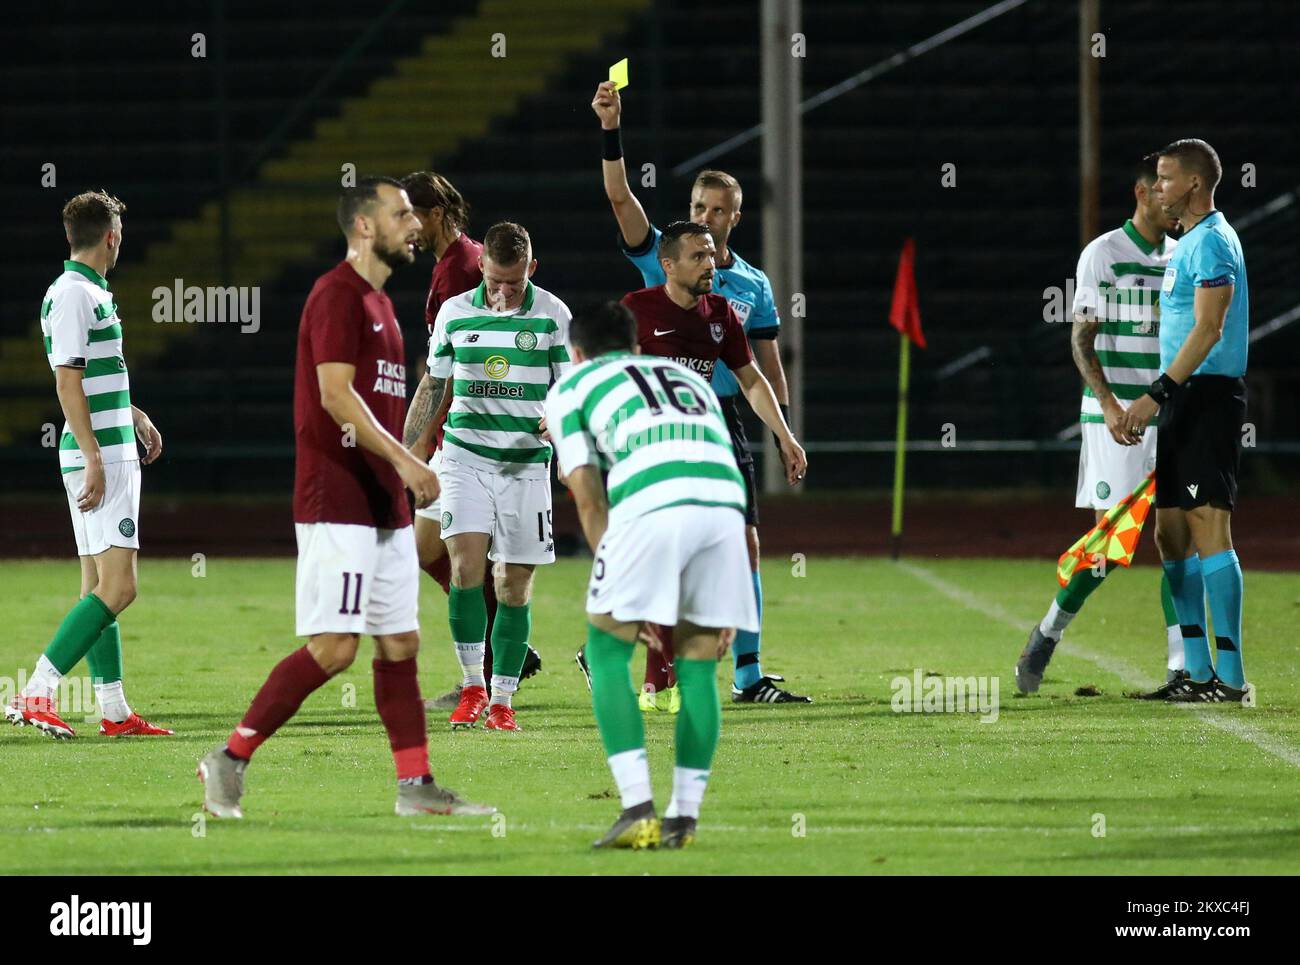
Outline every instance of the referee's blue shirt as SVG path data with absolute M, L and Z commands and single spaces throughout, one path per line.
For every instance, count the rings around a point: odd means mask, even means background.
M 1237 234 L 1220 212 L 1215 211 L 1199 222 L 1180 238 L 1164 274 L 1160 298 L 1159 337 L 1162 369 L 1167 371 L 1194 326 L 1194 297 L 1197 288 L 1234 285 L 1234 292 L 1226 315 L 1222 337 L 1192 375 L 1245 376 L 1248 350 L 1248 285 L 1244 256 Z
M 733 249 L 728 249 L 732 259 L 731 265 L 716 268 L 713 291 L 726 297 L 750 339 L 776 339 L 780 324 L 769 281 L 765 274 L 742 259 Z M 658 259 L 657 249 L 661 231 L 652 225 L 645 240 L 634 249 L 629 249 L 619 234 L 619 245 L 626 257 L 641 271 L 646 288 L 665 284 L 666 278 Z M 740 391 L 740 386 L 727 365 L 716 365 L 711 384 L 719 398 L 734 396 Z

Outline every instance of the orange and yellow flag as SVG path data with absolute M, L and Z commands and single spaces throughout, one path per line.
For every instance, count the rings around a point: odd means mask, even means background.
M 1092 567 L 1102 560 L 1127 567 L 1131 565 L 1144 523 L 1154 504 L 1155 492 L 1155 481 L 1153 472 L 1148 474 L 1136 489 L 1107 513 L 1103 519 L 1076 542 L 1058 560 L 1058 581 L 1063 588 L 1080 566 Z

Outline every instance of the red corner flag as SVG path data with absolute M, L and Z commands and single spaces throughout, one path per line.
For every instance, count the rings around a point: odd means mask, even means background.
M 909 237 L 905 241 L 900 258 L 891 307 L 889 321 L 896 330 L 905 335 L 920 348 L 926 348 L 926 342 L 921 327 L 917 289 L 914 271 L 915 248 L 913 239 Z

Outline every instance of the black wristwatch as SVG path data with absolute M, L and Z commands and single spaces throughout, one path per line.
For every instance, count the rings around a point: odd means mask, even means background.
M 1157 404 L 1164 405 L 1171 397 L 1174 391 L 1178 388 L 1178 384 L 1167 374 L 1161 374 L 1151 385 L 1147 393 Z

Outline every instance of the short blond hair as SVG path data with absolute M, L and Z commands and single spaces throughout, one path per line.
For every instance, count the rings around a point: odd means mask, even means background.
M 531 250 L 531 241 L 527 230 L 521 225 L 510 222 L 500 222 L 490 227 L 483 240 L 484 254 L 497 265 L 504 267 L 510 267 L 529 257 Z
M 743 198 L 743 192 L 740 184 L 736 178 L 726 172 L 711 169 L 701 171 L 697 176 L 693 185 L 692 192 L 696 188 L 710 188 L 727 190 L 731 193 L 734 200 L 736 209 L 740 209 Z
M 72 251 L 83 250 L 97 246 L 103 239 L 105 233 L 112 229 L 126 209 L 126 204 L 102 189 L 80 193 L 68 201 L 62 209 L 62 220 Z

